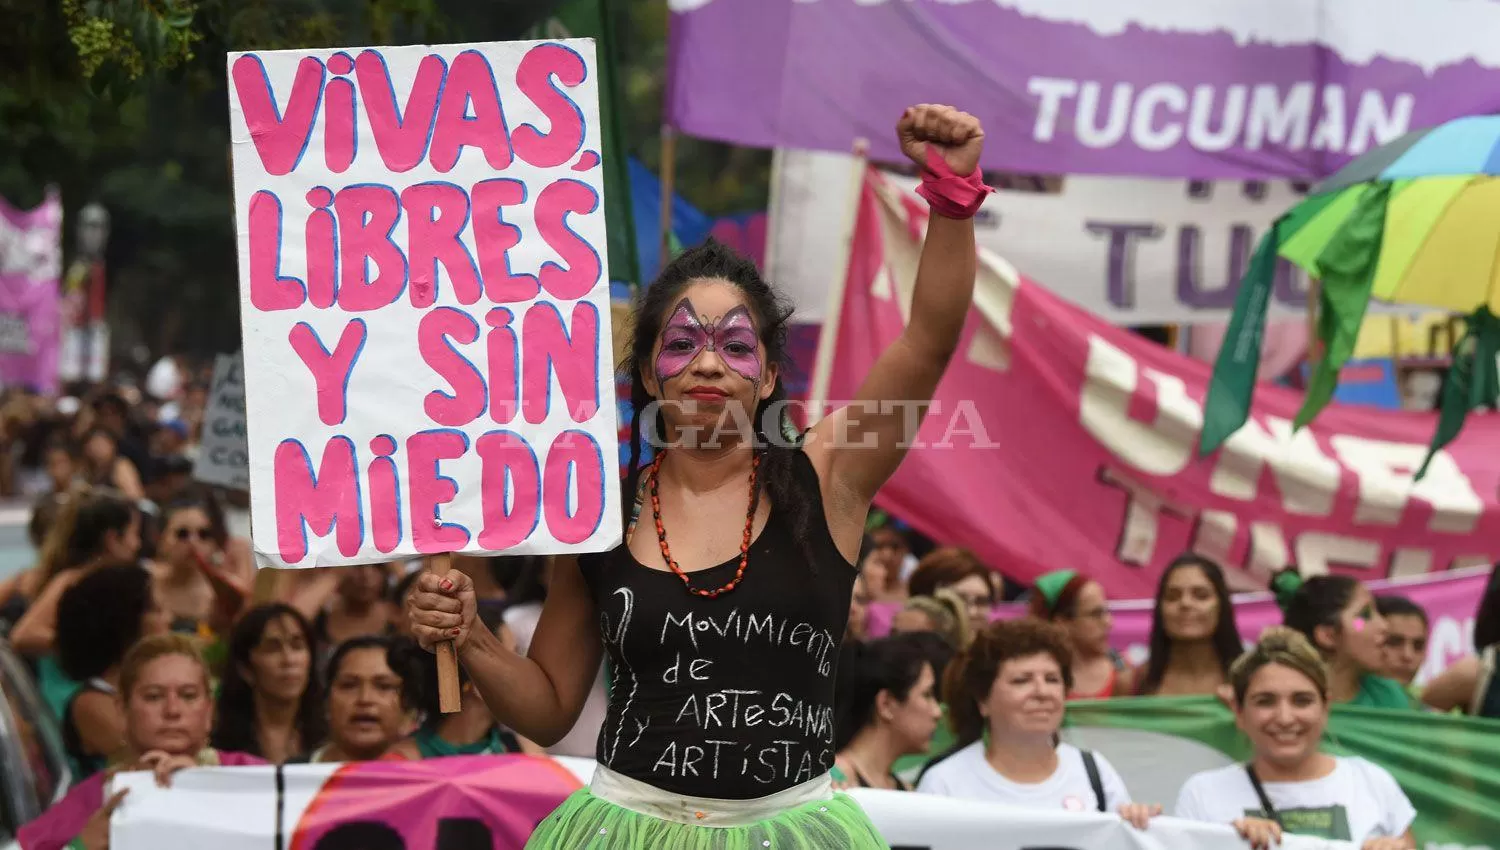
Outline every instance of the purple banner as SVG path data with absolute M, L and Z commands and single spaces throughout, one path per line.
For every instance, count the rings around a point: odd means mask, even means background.
M 1465 115 L 1500 112 L 1500 2 L 1484 0 L 1265 0 L 1214 4 L 1197 0 L 672 0 L 668 118 L 685 133 L 746 145 L 848 151 L 857 138 L 868 139 L 875 161 L 899 161 L 892 127 L 905 107 L 920 102 L 949 103 L 978 115 L 987 133 L 984 168 L 1035 174 L 1083 173 L 1197 178 L 1318 179 L 1370 148 L 1413 130 Z
M 7 386 L 28 385 L 40 392 L 51 393 L 57 389 L 59 337 L 59 279 L 61 259 L 60 238 L 63 207 L 57 195 L 49 195 L 41 205 L 30 211 L 17 210 L 0 198 L 0 384 Z

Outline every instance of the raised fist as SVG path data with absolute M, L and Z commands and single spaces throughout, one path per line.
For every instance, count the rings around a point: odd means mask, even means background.
M 973 116 L 949 106 L 928 104 L 920 104 L 906 109 L 897 126 L 898 138 L 903 152 L 920 167 L 926 167 L 929 146 L 937 152 L 957 176 L 968 176 L 977 168 L 982 149 L 984 134 L 979 120 Z

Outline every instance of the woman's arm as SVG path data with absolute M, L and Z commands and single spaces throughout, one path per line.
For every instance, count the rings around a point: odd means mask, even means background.
M 115 462 L 111 478 L 114 487 L 126 497 L 132 500 L 140 500 L 145 498 L 145 492 L 137 469 L 132 461 L 124 457 L 117 457 Z
M 513 652 L 477 620 L 477 603 L 471 579 L 456 569 L 441 577 L 426 571 L 419 578 L 407 605 L 415 636 L 429 649 L 441 641 L 452 640 L 476 690 L 497 721 L 519 735 L 545 747 L 554 745 L 572 729 L 592 687 L 604 652 L 598 636 L 597 612 L 574 557 L 556 558 L 546 601 L 526 657 Z
M 86 691 L 78 695 L 73 701 L 71 709 L 74 722 L 79 734 L 79 739 L 85 752 L 104 757 L 113 756 L 125 746 L 125 721 L 113 696 L 93 691 Z
M 929 222 L 916 276 L 908 321 L 902 334 L 880 355 L 850 403 L 814 426 L 805 445 L 814 464 L 832 473 L 829 480 L 856 502 L 865 506 L 899 465 L 922 420 L 910 412 L 915 407 L 924 413 L 957 346 L 974 293 L 977 259 L 972 218 L 948 218 L 934 211 Z M 976 172 L 984 134 L 977 119 L 950 107 L 923 105 L 907 110 L 897 127 L 903 151 L 921 167 L 929 167 L 929 152 L 956 175 L 964 178 Z
M 57 621 L 57 611 L 61 596 L 82 576 L 82 570 L 76 569 L 58 575 L 44 587 L 41 593 L 15 625 L 10 634 L 10 642 L 15 650 L 30 658 L 38 658 L 51 652 L 55 641 Z
M 1479 658 L 1471 656 L 1460 660 L 1445 670 L 1429 683 L 1422 692 L 1421 698 L 1423 703 L 1440 712 L 1448 712 L 1456 708 L 1465 713 L 1469 710 L 1480 673 Z
M 287 595 L 286 604 L 294 608 L 311 622 L 336 593 L 340 578 L 336 568 L 317 568 L 292 577 L 294 583 Z

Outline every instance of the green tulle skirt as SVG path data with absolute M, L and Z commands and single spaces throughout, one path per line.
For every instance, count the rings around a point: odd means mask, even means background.
M 534 831 L 525 850 L 769 850 L 886 850 L 890 849 L 858 804 L 847 795 L 839 794 L 829 800 L 807 803 L 750 825 L 730 827 L 705 827 L 665 820 L 632 811 L 595 796 L 586 788 L 574 793 Z

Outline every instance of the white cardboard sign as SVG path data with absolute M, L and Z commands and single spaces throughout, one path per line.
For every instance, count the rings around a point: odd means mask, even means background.
M 561 41 L 235 53 L 228 56 L 254 547 L 262 565 L 307 567 L 378 562 L 446 552 L 518 554 L 608 549 L 622 536 L 615 470 L 616 411 L 614 404 L 597 69 L 592 39 Z

